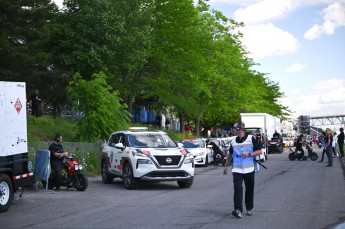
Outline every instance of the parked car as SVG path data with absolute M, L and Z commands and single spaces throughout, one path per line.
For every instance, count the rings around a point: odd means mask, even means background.
M 283 137 L 283 141 L 284 147 L 290 147 L 294 146 L 294 140 L 293 142 L 292 138 L 288 137 Z
M 126 189 L 131 189 L 136 188 L 137 184 L 141 182 L 151 182 L 176 181 L 180 188 L 187 188 L 191 187 L 193 183 L 195 166 L 193 156 L 187 150 L 183 148 L 181 143 L 176 144 L 168 135 L 166 132 L 158 130 L 156 131 L 151 131 L 141 128 L 131 128 L 133 129 L 114 132 L 110 135 L 109 140 L 105 143 L 102 151 L 101 166 L 101 174 L 103 183 L 112 183 L 114 178 L 118 177 L 123 179 L 124 185 Z
M 209 166 L 207 165 L 212 162 L 213 162 L 212 146 L 207 147 L 207 139 L 205 138 L 186 138 L 181 141 L 181 144 L 182 142 L 184 148 L 193 155 L 195 165 Z
M 283 153 L 284 149 L 284 147 L 283 138 L 280 136 L 276 136 L 278 137 L 272 137 L 271 140 L 268 141 L 268 152 L 269 154 L 278 153 Z

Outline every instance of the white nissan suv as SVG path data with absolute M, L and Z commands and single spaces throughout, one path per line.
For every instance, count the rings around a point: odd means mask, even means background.
M 141 128 L 133 128 L 129 130 L 118 131 L 111 134 L 108 141 L 106 141 L 102 150 L 101 169 L 101 174 L 103 183 L 112 183 L 115 177 L 122 178 L 126 189 L 134 189 L 139 182 L 148 182 L 177 181 L 180 188 L 190 188 L 193 182 L 195 165 L 193 156 L 184 149 L 181 143 L 176 144 L 164 131 L 151 131 Z

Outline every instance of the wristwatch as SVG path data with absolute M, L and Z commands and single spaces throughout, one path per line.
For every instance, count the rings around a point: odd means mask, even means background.
M 248 157 L 251 157 L 251 153 L 248 153 Z

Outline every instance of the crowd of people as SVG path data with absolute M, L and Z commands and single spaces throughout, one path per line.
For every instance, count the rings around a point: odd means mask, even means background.
M 324 159 L 324 156 L 326 153 L 328 160 L 327 166 L 332 167 L 333 163 L 333 158 L 340 157 L 344 157 L 344 129 L 342 128 L 339 129 L 340 132 L 338 136 L 337 132 L 330 133 L 330 129 L 328 128 L 325 130 L 327 131 L 322 133 L 319 137 L 319 141 L 321 144 L 321 148 L 323 149 L 321 159 L 319 162 L 322 163 Z
M 339 129 L 339 135 L 335 130 L 332 134 L 330 129 L 326 127 L 326 131 L 323 131 L 319 136 L 313 135 L 307 135 L 305 141 L 303 137 L 303 134 L 300 134 L 296 141 L 295 145 L 297 150 L 301 152 L 303 156 L 304 155 L 303 144 L 307 144 L 311 146 L 313 145 L 311 144 L 318 144 L 322 151 L 320 163 L 323 163 L 326 154 L 328 160 L 327 163 L 327 167 L 332 167 L 333 165 L 333 158 L 342 157 L 344 157 L 344 129 L 342 128 Z

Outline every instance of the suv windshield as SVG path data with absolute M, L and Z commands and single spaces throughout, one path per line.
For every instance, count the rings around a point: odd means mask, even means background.
M 181 142 L 183 144 L 184 148 L 204 148 L 205 146 L 205 142 L 201 140 L 185 140 Z
M 176 144 L 168 135 L 159 133 L 134 133 L 130 135 L 127 135 L 128 140 L 128 144 L 130 147 L 145 148 L 174 148 L 178 146 Z
M 261 129 L 257 128 L 246 128 L 245 131 L 247 134 L 256 135 L 262 134 L 261 133 Z

